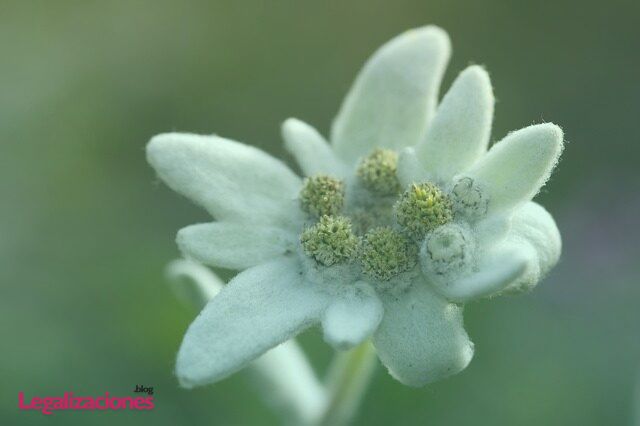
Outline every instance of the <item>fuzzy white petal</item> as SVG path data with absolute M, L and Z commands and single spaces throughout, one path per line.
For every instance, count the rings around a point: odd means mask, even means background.
M 258 386 L 268 403 L 281 410 L 286 411 L 307 422 L 317 417 L 326 404 L 326 392 L 317 379 L 313 370 L 302 350 L 295 340 L 291 339 L 271 349 L 250 364 L 249 371 L 253 373 L 254 383 Z M 218 294 L 224 286 L 223 281 L 208 268 L 198 263 L 188 260 L 179 259 L 171 262 L 166 269 L 166 273 L 177 296 L 190 307 L 194 307 L 199 311 L 204 307 L 206 303 Z
M 264 223 L 290 226 L 303 217 L 295 208 L 295 199 L 301 186 L 301 180 L 280 161 L 253 147 L 216 136 L 171 133 L 154 136 L 147 146 L 147 158 L 158 174 L 172 189 L 184 195 L 205 208 L 218 220 L 247 223 Z
M 246 270 L 237 275 L 204 309 L 187 330 L 177 357 L 176 372 L 181 384 L 186 387 L 201 385 L 221 380 L 239 369 L 268 350 L 289 339 L 318 321 L 329 303 L 329 297 L 302 282 L 300 267 L 297 259 L 282 258 Z
M 506 288 L 507 292 L 519 292 L 531 290 L 558 261 L 561 253 L 561 239 L 559 231 L 552 217 L 543 207 L 536 203 L 530 202 L 517 209 L 512 219 L 512 226 L 505 243 L 522 247 L 523 252 L 527 252 L 529 261 L 525 273 Z
M 534 202 L 530 202 L 525 204 L 520 208 L 515 211 L 512 220 L 512 230 L 513 238 L 521 238 L 525 240 L 533 246 L 539 258 L 541 273 L 546 274 L 558 261 L 561 253 L 562 245 L 560 233 L 556 224 L 550 213 L 542 206 Z
M 548 179 L 560 156 L 563 145 L 563 134 L 561 129 L 554 124 L 546 123 L 532 126 L 511 133 L 502 140 L 494 145 L 484 157 L 480 160 L 465 174 L 476 180 L 489 198 L 488 212 L 491 214 L 511 208 L 532 199 Z
M 346 289 L 329 307 L 324 315 L 322 323 L 325 340 L 336 349 L 345 350 L 361 343 L 373 333 L 381 321 L 383 314 L 382 304 L 371 286 L 363 282 L 357 282 Z
M 462 308 L 447 301 L 423 283 L 415 283 L 409 290 L 398 295 L 386 294 L 382 297 L 385 310 L 384 317 L 373 339 L 380 358 L 394 377 L 404 384 L 412 386 L 421 386 L 460 372 L 467 366 L 473 355 L 473 345 L 463 327 Z
M 530 259 L 527 250 L 522 250 L 517 247 L 512 246 L 501 250 L 499 254 L 492 256 L 490 260 L 483 262 L 478 271 L 469 275 L 443 285 L 437 286 L 438 291 L 449 300 L 458 303 L 462 303 L 470 301 L 474 299 L 490 296 L 503 290 L 509 285 L 523 277 L 527 269 Z
M 448 284 L 448 288 L 439 290 L 448 298 L 457 302 L 499 293 L 511 293 L 527 291 L 533 288 L 558 261 L 561 250 L 561 238 L 557 227 L 551 215 L 541 206 L 534 202 L 527 202 L 507 216 L 501 215 L 490 217 L 479 224 L 480 230 L 477 235 L 485 253 L 481 261 L 480 272 Z M 493 274 L 497 278 L 491 278 Z
M 474 225 L 477 238 L 481 243 L 482 246 L 489 249 L 501 243 L 507 236 L 511 228 L 511 217 L 512 211 L 508 211 L 503 214 L 494 215 L 484 218 Z
M 430 125 L 425 140 L 416 146 L 416 153 L 424 169 L 429 172 L 434 181 L 445 182 L 449 180 L 456 174 L 472 165 L 487 149 L 490 135 L 494 106 L 494 99 L 490 80 L 486 71 L 478 66 L 470 66 L 460 74 L 442 100 Z
M 339 177 L 344 177 L 347 171 L 345 165 L 335 156 L 331 147 L 315 128 L 295 118 L 289 118 L 282 124 L 282 135 L 285 142 L 286 149 L 293 155 L 305 176 L 311 176 L 317 174 L 327 174 Z
M 398 159 L 397 173 L 399 181 L 403 188 L 415 183 L 425 182 L 423 181 L 431 180 L 431 176 L 427 170 L 421 164 L 416 154 L 414 147 L 406 147 L 399 152 Z
M 397 149 L 414 145 L 424 137 L 428 122 L 436 105 L 439 86 L 450 55 L 450 44 L 448 36 L 441 28 L 428 26 L 408 31 L 385 44 L 366 63 L 344 101 L 332 127 L 332 139 L 336 153 L 347 162 L 352 163 L 376 147 Z
M 297 240 L 295 235 L 278 227 L 256 225 L 250 226 L 243 224 L 224 222 L 209 223 L 192 225 L 179 230 L 176 240 L 181 251 L 185 257 L 192 258 L 202 263 L 212 266 L 239 270 L 254 266 L 279 256 L 294 248 Z

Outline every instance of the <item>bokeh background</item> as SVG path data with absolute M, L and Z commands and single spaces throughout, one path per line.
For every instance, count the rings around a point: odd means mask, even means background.
M 640 6 L 634 1 L 432 1 L 264 2 L 131 0 L 127 1 L 0 1 L 0 6 L 0 420 L 3 425 L 78 425 L 147 424 L 271 425 L 279 421 L 250 389 L 243 373 L 214 386 L 188 391 L 179 389 L 171 371 L 181 337 L 195 313 L 176 302 L 163 277 L 164 264 L 179 256 L 173 238 L 179 227 L 207 219 L 206 214 L 159 183 L 144 159 L 144 145 L 153 134 L 172 130 L 222 134 L 284 157 L 278 126 L 287 117 L 296 116 L 315 125 L 326 135 L 331 120 L 359 68 L 375 48 L 402 30 L 432 22 L 450 32 L 454 50 L 444 87 L 470 62 L 488 66 L 498 99 L 493 139 L 531 123 L 551 121 L 562 125 L 569 142 L 559 168 L 538 200 L 553 213 L 565 238 L 562 262 L 533 294 L 473 303 L 466 310 L 466 324 L 478 351 L 467 371 L 446 381 L 418 390 L 399 385 L 380 367 L 356 423 L 364 425 L 640 425 L 633 412 L 640 412 L 640 266 L 640 186 L 638 176 L 640 97 Z M 57 412 L 50 416 L 17 410 L 17 394 L 58 395 L 64 392 L 130 394 L 136 383 L 155 387 L 156 407 L 152 412 Z M 301 337 L 320 373 L 332 354 L 316 329 Z

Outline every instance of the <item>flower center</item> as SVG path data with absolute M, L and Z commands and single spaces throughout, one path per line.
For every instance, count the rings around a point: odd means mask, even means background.
M 364 274 L 375 279 L 386 281 L 394 276 L 411 269 L 417 263 L 417 246 L 411 240 L 401 233 L 394 230 L 388 227 L 379 227 L 370 231 L 363 237 L 360 255 L 360 260 Z
M 361 274 L 375 281 L 387 281 L 400 274 L 412 270 L 418 262 L 420 248 L 426 237 L 442 226 L 452 221 L 454 213 L 452 200 L 433 183 L 427 182 L 412 184 L 402 194 L 397 174 L 397 153 L 389 150 L 377 149 L 359 162 L 354 178 L 345 182 L 327 175 L 318 175 L 305 179 L 300 195 L 300 206 L 308 214 L 312 224 L 304 229 L 300 237 L 302 252 L 321 266 L 327 267 L 340 264 L 356 264 Z M 457 256 L 456 239 L 447 235 L 438 236 L 438 253 L 451 257 Z

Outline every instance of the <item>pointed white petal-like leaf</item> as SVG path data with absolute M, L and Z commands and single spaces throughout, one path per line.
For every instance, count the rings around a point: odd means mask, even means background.
M 537 285 L 540 281 L 558 261 L 561 253 L 561 237 L 555 222 L 549 213 L 541 206 L 534 202 L 530 202 L 517 209 L 512 219 L 512 227 L 504 245 L 521 246 L 523 252 L 528 253 L 528 262 L 526 270 L 522 276 L 512 282 L 506 287 L 505 291 L 511 293 L 528 291 Z
M 450 44 L 448 36 L 442 29 L 432 26 L 411 30 L 393 39 L 381 47 L 366 63 L 344 101 L 333 125 L 331 139 L 337 154 L 347 162 L 352 163 L 375 148 L 387 148 L 396 149 L 414 145 L 424 137 L 428 122 L 436 106 L 439 86 L 450 55 Z
M 414 183 L 420 183 L 426 181 L 433 181 L 433 176 L 422 165 L 418 159 L 414 147 L 406 147 L 401 150 L 398 156 L 398 161 L 397 172 L 398 178 L 402 187 L 405 188 Z
M 286 149 L 293 155 L 305 176 L 312 176 L 318 174 L 326 174 L 338 177 L 345 177 L 347 172 L 346 166 L 335 156 L 331 147 L 315 128 L 295 118 L 289 118 L 282 124 L 282 133 Z
M 439 292 L 450 301 L 458 303 L 462 303 L 470 301 L 474 299 L 485 297 L 498 293 L 517 280 L 523 277 L 531 260 L 528 250 L 521 250 L 517 247 L 510 247 L 509 249 L 505 249 L 495 256 L 491 256 L 490 260 L 483 263 L 478 271 L 448 283 L 441 284 L 436 287 Z
M 358 282 L 349 287 L 333 301 L 325 313 L 322 322 L 325 340 L 335 348 L 341 350 L 345 350 L 361 343 L 374 332 L 383 316 L 383 306 L 373 289 L 368 283 Z
M 192 225 L 179 230 L 176 240 L 181 251 L 185 257 L 191 258 L 208 265 L 218 267 L 240 270 L 263 263 L 294 249 L 297 239 L 296 235 L 278 227 L 262 225 L 248 225 L 226 222 L 209 223 Z
M 511 239 L 524 239 L 534 248 L 538 256 L 541 274 L 546 274 L 558 261 L 561 253 L 562 245 L 560 233 L 556 224 L 550 213 L 542 206 L 534 202 L 528 202 L 515 211 L 512 220 Z
M 483 247 L 489 247 L 489 248 L 501 243 L 507 236 L 511 228 L 511 211 L 507 211 L 501 214 L 492 215 L 481 220 L 474 225 L 477 240 L 480 241 Z
M 508 219 L 506 229 L 501 225 L 499 231 L 492 226 L 480 231 L 485 226 L 483 221 L 480 225 L 478 237 L 487 254 L 483 260 L 483 266 L 477 276 L 471 276 L 459 283 L 455 281 L 449 285 L 455 288 L 464 288 L 463 284 L 479 281 L 493 273 L 499 274 L 503 271 L 501 284 L 494 280 L 493 293 L 487 292 L 476 297 L 502 293 L 514 293 L 527 291 L 535 287 L 544 276 L 558 261 L 561 250 L 561 238 L 557 227 L 551 215 L 541 206 L 533 202 L 528 202 L 512 212 L 511 216 L 503 215 L 489 217 L 486 222 L 497 218 L 499 224 L 503 223 L 504 219 Z M 447 296 L 452 300 L 463 301 L 463 297 L 451 294 Z M 509 278 L 509 265 L 512 265 L 513 277 Z M 517 268 L 516 264 L 521 264 L 524 268 Z M 472 288 L 482 287 L 475 283 Z
M 445 182 L 449 180 L 456 174 L 468 168 L 487 150 L 490 134 L 494 108 L 494 99 L 490 80 L 486 71 L 478 65 L 469 67 L 461 73 L 443 99 L 438 108 L 435 115 L 428 128 L 426 138 L 416 146 L 416 153 L 423 167 L 436 177 L 437 181 Z
M 172 189 L 184 195 L 205 208 L 217 219 L 245 223 L 264 223 L 291 226 L 303 217 L 295 207 L 295 199 L 301 186 L 301 180 L 280 161 L 253 147 L 219 137 L 172 133 L 155 136 L 147 146 L 147 158 L 158 174 Z
M 249 365 L 249 369 L 253 374 L 254 382 L 259 388 L 267 401 L 274 406 L 288 412 L 305 421 L 310 421 L 318 416 L 326 403 L 326 394 L 324 389 L 317 379 L 312 368 L 300 347 L 294 339 L 290 339 L 268 351 Z M 166 273 L 177 296 L 190 306 L 200 311 L 205 305 L 210 300 L 222 290 L 224 282 L 208 268 L 198 263 L 189 260 L 179 259 L 171 262 L 166 269 Z
M 228 376 L 268 350 L 289 339 L 318 321 L 329 303 L 329 297 L 317 291 L 313 286 L 303 283 L 301 270 L 297 259 L 282 258 L 277 260 L 245 270 L 234 278 L 204 309 L 187 330 L 177 357 L 176 372 L 182 386 L 189 387 L 215 382 Z
M 385 313 L 380 325 L 374 336 L 373 341 L 381 360 L 395 378 L 406 385 L 421 386 L 460 372 L 467 366 L 473 355 L 473 345 L 463 327 L 462 308 L 445 300 L 427 285 L 423 283 L 415 283 L 408 291 L 398 295 L 386 294 L 382 296 Z
M 488 213 L 492 214 L 515 206 L 531 200 L 548 179 L 560 156 L 563 145 L 563 134 L 561 129 L 554 124 L 547 123 L 532 126 L 513 132 L 492 147 L 487 154 L 468 171 L 464 173 L 476 180 L 489 198 Z

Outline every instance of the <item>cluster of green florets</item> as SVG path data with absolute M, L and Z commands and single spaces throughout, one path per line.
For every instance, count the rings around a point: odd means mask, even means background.
M 343 209 L 345 194 L 344 183 L 340 180 L 327 175 L 319 174 L 305 179 L 300 195 L 300 201 L 302 209 L 309 214 L 317 218 L 327 215 L 329 216 L 336 215 Z
M 419 239 L 423 237 L 429 232 L 440 226 L 449 222 L 453 219 L 452 202 L 436 185 L 428 183 L 414 184 L 401 195 L 395 207 L 397 222 L 409 232 L 414 238 Z
M 398 156 L 395 151 L 382 149 L 376 149 L 368 156 L 362 160 L 357 170 L 357 175 L 365 188 L 380 195 L 393 195 L 399 193 L 401 188 L 397 175 L 397 170 Z
M 303 253 L 323 266 L 353 263 L 358 263 L 363 274 L 375 280 L 386 281 L 401 273 L 412 270 L 418 262 L 419 245 L 424 243 L 423 248 L 431 254 L 435 263 L 440 262 L 439 255 L 451 260 L 459 256 L 463 247 L 458 247 L 459 238 L 449 238 L 444 234 L 425 241 L 425 237 L 437 228 L 452 221 L 454 212 L 452 201 L 436 185 L 429 183 L 413 184 L 402 194 L 394 205 L 391 196 L 400 192 L 400 185 L 397 175 L 397 154 L 393 151 L 376 149 L 372 154 L 364 158 L 357 169 L 356 192 L 358 187 L 367 189 L 358 196 L 349 198 L 348 206 L 345 200 L 345 185 L 343 181 L 327 175 L 317 175 L 306 179 L 300 194 L 300 205 L 315 223 L 304 230 L 300 239 Z M 460 205 L 474 204 L 473 191 L 465 190 L 464 182 L 457 186 Z
M 304 253 L 314 259 L 321 265 L 327 266 L 351 261 L 356 255 L 359 244 L 359 239 L 352 231 L 350 219 L 340 216 L 335 217 L 325 215 L 314 225 L 304 230 L 301 236 L 301 242 Z
M 414 242 L 401 233 L 396 231 L 389 227 L 379 227 L 370 231 L 363 237 L 360 252 L 360 259 L 363 273 L 373 278 L 384 281 L 388 280 L 394 276 L 411 269 L 416 265 L 417 259 L 417 247 Z

